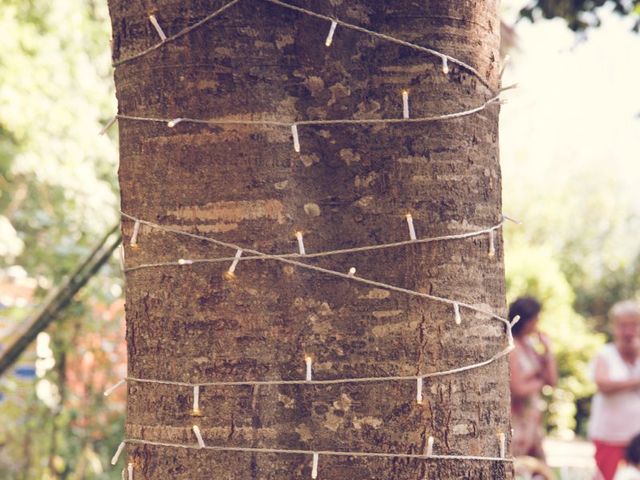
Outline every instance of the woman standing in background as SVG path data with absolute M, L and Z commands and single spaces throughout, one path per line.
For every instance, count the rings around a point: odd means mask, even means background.
M 515 347 L 510 356 L 511 380 L 511 405 L 513 433 L 512 448 L 514 456 L 530 456 L 544 461 L 545 457 L 542 445 L 544 435 L 542 425 L 541 391 L 545 385 L 555 386 L 557 379 L 556 363 L 552 353 L 548 337 L 538 330 L 539 315 L 543 306 L 533 297 L 520 297 L 511 304 L 509 310 L 509 319 L 513 321 L 517 317 L 521 318 L 513 327 Z
M 640 308 L 636 302 L 625 301 L 614 304 L 609 313 L 609 318 L 612 325 L 613 342 L 605 345 L 594 361 L 595 380 L 598 390 L 593 400 L 589 425 L 589 436 L 596 447 L 595 460 L 604 480 L 613 480 L 619 462 L 623 459 L 626 446 L 634 436 L 640 432 Z

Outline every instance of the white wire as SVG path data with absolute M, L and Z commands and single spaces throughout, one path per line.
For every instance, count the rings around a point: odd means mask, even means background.
M 507 319 L 464 302 L 459 301 L 433 295 L 385 283 L 367 279 L 360 276 L 354 276 L 341 272 L 305 263 L 286 257 L 268 254 L 232 243 L 219 240 L 215 238 L 186 232 L 157 224 L 133 216 L 121 211 L 122 216 L 131 220 L 136 221 L 156 229 L 205 241 L 224 247 L 236 250 L 241 249 L 245 252 L 258 256 L 265 260 L 273 260 L 303 268 L 354 281 L 364 284 L 423 298 L 454 306 L 456 303 L 460 306 L 485 315 L 493 319 L 499 320 L 509 326 L 510 322 Z
M 171 229 L 136 218 L 142 223 L 173 233 L 185 235 L 214 243 L 221 246 L 243 250 L 255 255 L 241 260 L 270 259 L 383 288 L 467 308 L 506 323 L 509 346 L 486 361 L 449 370 L 414 376 L 370 377 L 327 380 L 277 380 L 228 382 L 188 383 L 127 377 L 126 380 L 147 383 L 158 383 L 185 386 L 246 385 L 320 384 L 354 383 L 388 381 L 417 380 L 467 371 L 487 365 L 505 356 L 513 349 L 512 324 L 506 319 L 464 303 L 358 277 L 289 259 L 296 254 L 270 255 L 211 238 Z M 127 439 L 126 443 L 178 448 L 261 453 L 274 453 L 316 455 L 367 457 L 429 459 L 447 459 L 507 462 L 513 461 L 505 458 L 459 455 L 430 455 L 327 451 L 294 450 L 284 449 L 184 445 L 135 439 Z M 309 125 L 376 124 L 412 123 L 451 119 L 473 114 L 483 110 L 499 99 L 497 95 L 477 107 L 456 113 L 425 117 L 402 119 L 365 119 L 307 120 L 291 122 L 269 121 L 204 120 L 187 118 L 179 118 L 180 122 L 202 123 L 213 125 L 258 125 L 276 126 Z M 491 86 L 476 69 L 457 59 L 432 49 L 380 33 L 277 0 L 262 0 L 267 2 L 358 31 L 369 35 L 439 57 L 442 61 L 456 64 L 472 73 L 491 90 Z M 308 255 L 306 257 L 317 257 L 394 247 L 414 243 L 423 243 L 469 237 L 494 232 L 502 223 L 478 232 L 442 237 L 438 237 L 324 252 Z M 145 50 L 114 62 L 115 67 L 143 56 L 191 32 L 219 15 L 241 0 L 233 0 L 196 23 Z M 104 132 L 118 119 L 136 120 L 168 123 L 175 120 L 122 115 L 118 115 L 105 127 Z M 229 261 L 228 257 L 212 259 L 195 260 L 189 263 Z M 126 271 L 155 266 L 176 264 L 172 262 L 163 264 L 149 264 L 130 268 Z M 135 217 L 122 213 L 124 217 L 135 219 Z M 109 391 L 119 386 L 120 382 Z
M 164 123 L 171 128 L 182 122 L 189 123 L 220 126 L 229 125 L 254 125 L 284 127 L 291 128 L 295 143 L 297 132 L 297 125 L 309 126 L 338 125 L 394 124 L 409 123 L 419 123 L 453 119 L 468 116 L 484 110 L 493 103 L 504 103 L 500 98 L 500 93 L 518 87 L 514 84 L 500 89 L 498 94 L 478 106 L 462 111 L 439 115 L 410 118 L 392 118 L 350 119 L 303 120 L 297 121 L 265 120 L 254 120 L 246 119 L 242 120 L 228 119 L 199 119 L 186 117 L 172 118 L 148 117 L 124 114 L 116 114 L 105 126 L 100 133 L 104 134 L 117 120 L 146 121 L 144 122 Z
M 446 114 L 411 118 L 382 118 L 360 119 L 339 119 L 290 121 L 266 120 L 200 119 L 185 117 L 179 117 L 180 123 L 190 123 L 219 126 L 228 125 L 254 125 L 284 127 L 290 128 L 294 125 L 301 126 L 352 125 L 381 124 L 418 123 L 452 119 L 468 116 L 486 109 L 490 105 L 500 101 L 499 95 L 491 98 L 480 105 L 466 110 Z M 147 117 L 122 114 L 117 114 L 116 119 L 123 120 L 140 121 L 169 124 L 171 122 L 177 122 L 176 118 Z
M 519 321 L 520 317 L 516 316 L 512 322 L 507 322 L 507 328 L 508 346 L 488 359 L 484 361 L 465 366 L 443 371 L 432 372 L 425 374 L 410 376 L 392 376 L 362 377 L 322 380 L 273 380 L 251 381 L 227 381 L 191 383 L 167 380 L 149 379 L 128 376 L 118 382 L 107 390 L 111 392 L 125 383 L 132 382 L 171 385 L 175 386 L 188 387 L 229 386 L 258 386 L 281 385 L 327 385 L 353 383 L 360 383 L 394 381 L 415 381 L 458 373 L 483 367 L 492 363 L 509 354 L 514 348 L 514 343 L 512 333 L 513 326 Z
M 481 367 L 490 364 L 507 355 L 513 348 L 512 323 L 506 319 L 464 303 L 411 290 L 365 279 L 361 277 L 355 277 L 351 275 L 291 260 L 283 257 L 264 254 L 260 252 L 217 240 L 213 238 L 176 230 L 146 221 L 121 212 L 124 217 L 158 229 L 207 241 L 226 247 L 250 252 L 256 254 L 256 258 L 265 259 L 272 259 L 302 267 L 362 282 L 367 284 L 371 284 L 387 289 L 427 298 L 453 305 L 455 309 L 461 306 L 484 314 L 505 324 L 508 341 L 508 346 L 504 349 L 487 360 L 473 364 L 448 370 L 419 375 L 407 376 L 366 377 L 328 380 L 273 380 L 253 381 L 201 382 L 197 384 L 193 383 L 127 377 L 126 380 L 143 383 L 153 383 L 193 387 L 197 385 L 202 386 L 279 385 L 310 384 L 334 384 L 391 381 L 412 381 L 463 372 Z M 500 226 L 503 222 L 487 230 L 492 231 Z M 111 392 L 115 387 L 110 388 Z
M 385 40 L 417 50 L 425 53 L 433 55 L 442 59 L 446 59 L 452 63 L 456 64 L 472 73 L 487 87 L 492 90 L 490 85 L 478 71 L 468 64 L 460 60 L 433 49 L 399 39 L 395 37 L 370 30 L 363 27 L 346 22 L 297 6 L 295 6 L 279 0 L 263 0 L 310 16 L 311 16 L 331 22 L 335 21 L 338 25 L 367 34 L 371 36 Z
M 359 451 L 304 450 L 294 449 L 262 448 L 238 447 L 206 446 L 179 444 L 138 439 L 127 439 L 123 442 L 130 444 L 149 445 L 154 446 L 174 448 L 193 449 L 200 449 L 218 451 L 243 452 L 273 454 L 287 454 L 308 455 L 313 456 L 313 453 L 324 456 L 334 456 L 392 458 L 418 459 L 427 460 L 462 460 L 496 462 L 513 462 L 513 458 L 490 457 L 463 455 L 430 455 L 391 453 L 363 452 Z
M 278 0 L 262 0 L 309 16 L 322 19 L 332 23 L 334 22 L 342 27 L 364 33 L 373 37 L 394 43 L 428 54 L 432 55 L 457 65 L 465 69 L 478 78 L 480 82 L 484 85 L 491 91 L 494 90 L 480 72 L 470 65 L 458 59 L 431 48 L 425 47 L 421 45 L 406 41 L 353 24 L 307 9 Z M 118 66 L 144 56 L 185 35 L 202 26 L 223 13 L 228 9 L 238 3 L 241 0 L 232 0 L 194 24 L 150 47 L 140 52 L 127 57 L 122 58 L 113 63 L 114 67 Z
M 405 246 L 415 244 L 430 243 L 440 241 L 466 239 L 486 234 L 503 226 L 504 221 L 501 222 L 491 227 L 475 231 L 457 234 L 433 237 L 427 237 L 414 240 L 410 240 L 380 244 L 318 252 L 305 254 L 303 258 L 315 258 L 343 254 L 353 253 Z M 220 262 L 256 260 L 264 259 L 264 256 L 255 255 L 237 258 L 236 256 L 232 257 L 222 257 L 198 259 L 190 259 L 191 264 L 206 263 L 220 263 Z M 151 263 L 142 264 L 127 268 L 123 271 L 129 272 L 147 268 L 152 268 L 168 266 L 184 265 L 184 258 L 182 262 L 178 261 Z M 286 258 L 301 258 L 302 256 L 298 253 L 289 253 L 287 254 L 274 254 L 273 257 Z
M 255 257 L 243 257 L 247 259 L 253 258 L 260 259 L 272 259 L 302 267 L 320 271 L 341 277 L 379 286 L 383 288 L 423 297 L 453 305 L 455 309 L 461 306 L 486 315 L 505 324 L 507 333 L 508 343 L 507 347 L 487 360 L 473 364 L 448 370 L 419 375 L 407 376 L 366 377 L 328 380 L 275 380 L 253 381 L 238 381 L 198 383 L 177 382 L 164 380 L 145 379 L 133 377 L 127 377 L 128 381 L 144 383 L 154 383 L 193 387 L 197 385 L 206 386 L 275 385 L 360 383 L 369 382 L 392 381 L 412 381 L 463 372 L 481 367 L 490 364 L 507 355 L 513 348 L 512 323 L 506 319 L 468 304 L 407 289 L 369 280 L 335 271 L 291 260 L 282 256 L 264 254 L 260 252 L 217 240 L 213 238 L 173 229 L 149 222 L 121 212 L 124 217 L 147 225 L 154 228 L 207 241 L 230 248 L 239 249 L 255 254 Z M 501 226 L 502 222 L 482 232 L 493 231 Z M 332 254 L 341 251 L 322 252 L 315 255 Z M 464 235 L 476 234 L 479 232 L 472 232 Z

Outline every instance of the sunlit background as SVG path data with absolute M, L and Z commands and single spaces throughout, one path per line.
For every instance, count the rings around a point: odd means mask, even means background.
M 618 299 L 636 297 L 640 288 L 640 161 L 640 36 L 632 31 L 639 13 L 621 16 L 612 12 L 615 5 L 631 7 L 632 2 L 609 2 L 599 13 L 601 25 L 578 34 L 569 29 L 564 18 L 517 21 L 521 7 L 537 2 L 505 1 L 502 12 L 509 36 L 510 63 L 503 83 L 519 83 L 519 89 L 510 92 L 500 120 L 505 212 L 524 224 L 505 228 L 509 300 L 522 293 L 537 295 L 544 303 L 543 324 L 554 340 L 562 375 L 559 388 L 549 393 L 547 427 L 552 437 L 564 445 L 582 445 L 593 386 L 588 382 L 588 362 L 606 339 L 606 310 Z M 107 137 L 96 134 L 116 111 L 109 50 L 110 28 L 105 0 L 0 0 L 0 315 L 0 344 L 6 345 L 26 328 L 24 321 L 96 245 L 118 220 L 117 153 L 114 128 Z M 108 462 L 123 434 L 124 396 L 120 390 L 106 400 L 102 392 L 126 373 L 121 269 L 116 254 L 0 379 L 0 478 L 31 479 L 117 479 Z M 593 15 L 582 14 L 570 21 L 575 28 L 596 22 Z
M 555 338 L 562 380 L 554 395 L 549 427 L 564 438 L 571 438 L 572 432 L 585 433 L 585 416 L 588 400 L 593 388 L 587 380 L 587 364 L 605 338 L 594 331 L 605 332 L 607 310 L 617 300 L 636 297 L 640 287 L 640 89 L 640 36 L 631 32 L 634 20 L 602 13 L 603 25 L 581 36 L 571 32 L 561 19 L 532 24 L 524 20 L 517 24 L 517 47 L 511 51 L 513 61 L 505 76 L 505 83 L 518 82 L 519 88 L 512 93 L 501 115 L 501 153 L 504 188 L 504 211 L 522 220 L 523 226 L 507 228 L 506 263 L 510 299 L 525 292 L 539 297 L 544 301 L 543 327 Z

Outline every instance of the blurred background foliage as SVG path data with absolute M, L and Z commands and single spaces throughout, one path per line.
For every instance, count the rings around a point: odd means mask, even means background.
M 0 31 L 3 37 L 0 52 L 0 344 L 6 344 L 16 326 L 42 299 L 69 272 L 117 220 L 116 144 L 110 138 L 97 136 L 102 124 L 115 110 L 109 47 L 110 29 L 106 2 L 81 0 L 0 0 Z M 122 435 L 123 396 L 105 402 L 102 390 L 124 372 L 122 288 L 118 261 L 103 269 L 75 299 L 62 318 L 44 334 L 14 368 L 0 379 L 0 479 L 77 479 L 120 478 L 105 465 Z
M 640 0 L 534 0 L 526 3 L 520 10 L 520 17 L 533 21 L 543 18 L 545 19 L 562 18 L 566 21 L 569 28 L 575 31 L 582 31 L 594 27 L 600 26 L 602 22 L 601 11 L 607 9 L 621 15 L 634 17 L 634 22 L 632 28 L 636 33 L 640 28 Z
M 116 144 L 113 137 L 96 135 L 115 109 L 109 47 L 110 29 L 105 0 L 0 0 L 0 29 L 3 45 L 0 49 L 0 343 L 11 337 L 13 328 L 23 319 L 117 220 Z M 503 148 L 505 211 L 525 221 L 524 226 L 505 229 L 507 278 L 509 301 L 522 294 L 537 295 L 544 303 L 542 327 L 553 337 L 562 375 L 559 388 L 549 394 L 548 430 L 565 437 L 584 432 L 589 400 L 593 388 L 588 379 L 588 362 L 606 338 L 606 311 L 617 299 L 635 297 L 640 288 L 640 215 L 633 172 L 623 169 L 601 170 L 607 154 L 599 152 L 591 163 L 564 162 L 572 151 L 562 152 L 563 158 L 525 153 L 531 144 L 522 140 L 522 148 Z M 25 479 L 115 479 L 121 476 L 107 463 L 122 436 L 124 392 L 105 399 L 101 392 L 126 373 L 121 271 L 115 259 L 78 295 L 63 317 L 38 338 L 36 344 L 0 382 L 0 478 Z M 562 17 L 573 30 L 598 26 L 603 9 L 627 15 L 637 29 L 638 1 L 539 0 L 532 2 L 507 2 L 525 19 Z
M 518 81 L 521 87 L 504 107 L 501 122 L 501 141 L 505 212 L 512 212 L 524 225 L 505 228 L 505 260 L 507 272 L 508 301 L 522 294 L 536 295 L 544 304 L 540 326 L 553 338 L 561 376 L 558 387 L 548 395 L 547 428 L 558 437 L 571 438 L 574 433 L 585 434 L 590 400 L 594 387 L 589 381 L 589 361 L 604 342 L 609 340 L 607 311 L 618 300 L 638 297 L 640 289 L 640 203 L 637 185 L 640 167 L 633 159 L 637 154 L 637 140 L 640 136 L 640 97 L 635 87 L 640 76 L 639 63 L 625 60 L 630 52 L 640 52 L 640 41 L 634 29 L 640 16 L 637 2 L 541 0 L 527 3 L 536 19 L 559 17 L 547 22 L 516 21 L 522 14 L 521 2 L 506 2 L 515 12 L 502 12 L 515 21 L 518 37 L 511 52 L 513 63 L 505 82 Z M 575 15 L 585 19 L 598 15 L 598 21 L 578 26 L 570 24 Z M 578 35 L 571 35 L 566 22 L 571 28 L 584 31 Z

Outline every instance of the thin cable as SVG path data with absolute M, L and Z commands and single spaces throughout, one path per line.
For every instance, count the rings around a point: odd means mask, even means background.
M 392 36 L 373 31 L 357 25 L 350 23 L 300 7 L 296 6 L 277 0 L 262 0 L 270 3 L 314 17 L 322 19 L 332 23 L 334 22 L 343 27 L 363 33 L 425 53 L 433 55 L 448 62 L 453 63 L 465 69 L 478 78 L 481 83 L 487 87 L 490 91 L 494 90 L 480 72 L 470 65 L 454 57 L 450 56 L 431 48 L 426 47 L 410 42 L 399 39 Z M 224 5 L 201 20 L 177 33 L 154 45 L 140 52 L 113 62 L 113 66 L 116 67 L 146 55 L 160 48 L 166 44 L 174 41 L 202 26 L 223 13 L 228 9 L 238 3 L 241 0 L 234 0 Z
M 151 52 L 156 50 L 168 43 L 172 42 L 198 28 L 218 16 L 241 0 L 233 0 L 194 24 L 186 28 L 174 35 L 168 37 L 164 40 L 140 52 L 113 62 L 113 66 L 116 67 L 123 64 L 146 55 Z
M 379 453 L 372 452 L 348 451 L 318 451 L 291 449 L 263 448 L 237 447 L 206 446 L 178 444 L 137 439 L 125 439 L 125 443 L 173 448 L 194 449 L 203 449 L 217 451 L 246 452 L 252 453 L 281 454 L 314 455 L 314 453 L 323 456 L 337 456 L 358 457 L 397 458 L 431 460 L 462 460 L 477 461 L 500 462 L 513 462 L 512 458 L 489 457 L 458 455 L 434 455 Z
M 420 244 L 451 240 L 466 239 L 486 234 L 502 227 L 505 220 L 489 228 L 476 231 L 452 235 L 420 238 L 415 240 L 411 240 L 349 248 L 320 252 L 306 254 L 303 256 L 298 253 L 280 254 L 273 255 L 273 257 L 286 258 L 315 258 L 336 255 L 369 251 L 375 250 L 392 248 L 416 244 Z M 190 264 L 209 263 L 217 263 L 233 261 L 262 260 L 263 256 L 255 256 L 235 257 L 237 256 L 197 259 L 190 259 Z M 124 272 L 129 272 L 147 268 L 155 268 L 167 266 L 180 266 L 185 264 L 178 261 L 172 262 L 163 262 L 142 264 L 132 267 L 126 268 Z
M 471 115 L 480 112 L 493 103 L 501 104 L 506 102 L 496 95 L 479 106 L 467 110 L 440 115 L 411 118 L 367 119 L 342 119 L 289 121 L 269 120 L 253 120 L 197 119 L 188 117 L 168 118 L 150 117 L 122 114 L 116 114 L 105 126 L 99 134 L 105 134 L 117 119 L 161 123 L 165 123 L 172 128 L 181 122 L 189 123 L 220 126 L 229 125 L 254 125 L 284 127 L 290 128 L 295 126 L 297 136 L 297 125 L 305 125 L 309 126 L 320 125 L 331 125 L 352 124 L 356 125 L 375 124 L 395 124 L 428 122 L 453 119 Z M 516 88 L 517 83 L 500 89 L 499 93 Z
M 343 27 L 365 33 L 371 36 L 385 40 L 417 50 L 426 53 L 433 55 L 443 60 L 445 59 L 449 62 L 453 63 L 467 70 L 477 77 L 489 90 L 494 91 L 486 79 L 473 67 L 462 61 L 431 48 L 426 47 L 410 42 L 399 39 L 392 36 L 373 31 L 357 25 L 353 24 L 297 6 L 295 6 L 279 0 L 263 0 L 307 15 L 325 20 L 329 22 L 334 22 Z
M 164 380 L 138 378 L 129 376 L 124 379 L 128 382 L 168 385 L 193 388 L 194 386 L 205 387 L 228 386 L 271 386 L 294 385 L 328 385 L 383 382 L 389 382 L 412 381 L 421 380 L 454 374 L 480 368 L 490 364 L 506 356 L 515 348 L 511 344 L 487 360 L 473 364 L 448 370 L 429 373 L 420 375 L 402 376 L 387 376 L 333 379 L 325 380 L 319 380 L 315 379 L 309 380 L 284 380 L 230 381 L 204 382 L 195 383 Z
M 267 260 L 271 259 L 284 263 L 365 284 L 382 288 L 387 290 L 399 292 L 451 305 L 457 304 L 470 310 L 480 313 L 509 325 L 510 323 L 507 319 L 492 313 L 476 307 L 470 304 L 409 289 L 368 279 L 329 269 L 309 264 L 288 258 L 275 255 L 266 254 L 262 252 L 219 240 L 212 237 L 208 237 L 167 227 L 132 216 L 121 211 L 122 216 L 131 220 L 136 221 L 156 229 L 205 241 L 224 247 L 233 249 L 235 252 L 239 249 Z
M 172 119 L 167 118 L 149 117 L 121 114 L 116 115 L 117 119 L 121 120 L 142 121 L 168 124 L 169 122 L 202 124 L 215 126 L 234 125 L 253 125 L 287 127 L 291 127 L 292 125 L 305 126 L 348 125 L 385 124 L 419 123 L 453 119 L 468 116 L 484 110 L 490 105 L 500 101 L 499 94 L 484 102 L 482 105 L 463 111 L 446 114 L 412 118 L 348 119 L 318 120 L 285 121 L 267 120 L 234 120 L 214 119 L 208 120 L 185 117 L 181 117 Z
M 512 323 L 508 320 L 489 312 L 484 311 L 468 304 L 407 289 L 362 278 L 288 259 L 282 256 L 264 254 L 255 250 L 248 249 L 212 238 L 173 229 L 146 221 L 121 212 L 124 217 L 164 231 L 203 240 L 229 248 L 246 251 L 255 254 L 258 259 L 272 259 L 283 262 L 337 276 L 358 281 L 390 290 L 406 293 L 453 305 L 457 308 L 464 307 L 484 314 L 505 324 L 507 333 L 508 347 L 485 361 L 448 370 L 421 375 L 381 377 L 370 377 L 343 379 L 301 381 L 303 380 L 281 380 L 247 381 L 213 382 L 196 384 L 201 386 L 264 385 L 287 385 L 307 383 L 324 384 L 359 383 L 367 382 L 415 380 L 429 378 L 463 372 L 490 364 L 507 355 L 513 348 Z M 145 383 L 159 383 L 192 387 L 196 385 L 191 383 L 156 380 L 127 377 L 127 380 Z M 501 225 L 501 223 L 486 230 L 492 231 Z
M 106 391 L 112 392 L 120 386 L 127 382 L 133 382 L 169 385 L 194 388 L 195 387 L 220 386 L 256 386 L 279 385 L 296 385 L 300 384 L 309 385 L 315 384 L 320 385 L 393 381 L 413 381 L 459 373 L 483 367 L 492 363 L 509 354 L 515 348 L 512 331 L 513 326 L 520 320 L 520 316 L 516 316 L 511 322 L 507 322 L 507 330 L 508 346 L 487 360 L 473 364 L 448 370 L 413 376 L 362 377 L 327 380 L 273 380 L 251 381 L 228 381 L 197 383 L 181 382 L 168 380 L 146 379 L 128 376 L 118 382 Z

